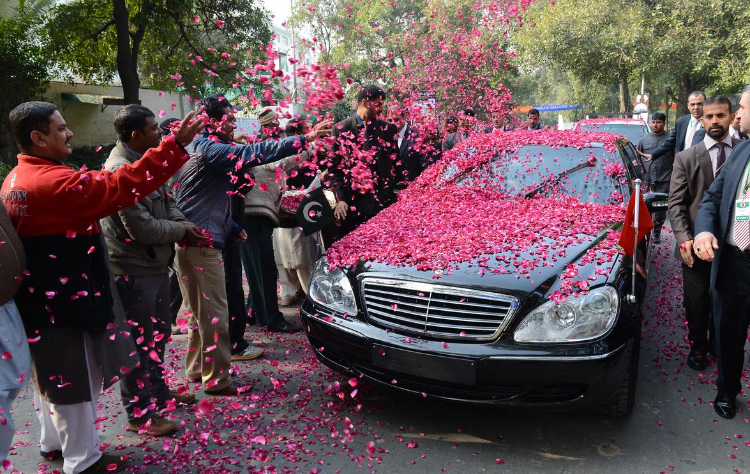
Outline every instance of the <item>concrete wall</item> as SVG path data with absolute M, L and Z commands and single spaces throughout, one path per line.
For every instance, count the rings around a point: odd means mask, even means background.
M 91 94 L 123 98 L 122 88 L 118 86 L 110 86 L 106 88 L 100 86 L 80 84 L 70 84 L 63 82 L 51 82 L 46 95 L 47 100 L 55 104 L 60 110 L 74 136 L 71 142 L 72 147 L 108 145 L 115 142 L 116 138 L 113 126 L 114 115 L 121 106 L 115 105 L 108 105 L 103 111 L 101 105 L 84 103 L 80 103 L 63 100 L 61 94 L 66 93 Z M 189 111 L 193 109 L 193 104 L 185 97 L 177 94 L 164 92 L 160 98 L 158 90 L 140 89 L 140 96 L 141 104 L 153 111 L 158 122 L 170 117 L 181 118 Z M 166 113 L 163 117 L 159 117 L 160 109 Z M 172 103 L 177 104 L 172 111 Z

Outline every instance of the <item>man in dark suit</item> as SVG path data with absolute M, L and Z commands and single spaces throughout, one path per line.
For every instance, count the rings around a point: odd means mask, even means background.
M 669 209 L 669 217 L 676 239 L 675 256 L 682 261 L 684 296 L 684 302 L 688 323 L 688 337 L 691 343 L 691 349 L 687 361 L 688 366 L 696 370 L 704 370 L 708 362 L 707 355 L 712 349 L 709 333 L 711 306 L 709 281 L 711 270 L 710 263 L 694 258 L 693 243 L 695 223 L 699 205 L 706 191 L 711 185 L 723 166 L 730 157 L 733 148 L 741 142 L 729 136 L 728 128 L 733 118 L 730 101 L 725 97 L 712 97 L 705 102 L 703 124 L 707 131 L 704 141 L 679 153 L 675 157 L 670 186 Z
M 695 226 L 696 237 L 694 246 L 698 257 L 706 261 L 713 261 L 710 278 L 717 343 L 718 361 L 717 396 L 714 402 L 715 412 L 726 419 L 736 415 L 736 397 L 742 388 L 741 377 L 744 360 L 744 347 L 750 322 L 750 249 L 750 171 L 747 166 L 750 161 L 750 141 L 744 141 L 734 150 L 732 158 L 706 192 L 699 208 Z M 741 132 L 750 134 L 750 86 L 746 86 L 743 91 L 739 111 Z
M 705 95 L 701 90 L 696 90 L 689 95 L 688 100 L 688 107 L 690 114 L 677 119 L 668 139 L 658 148 L 650 154 L 638 153 L 647 160 L 656 160 L 671 152 L 675 155 L 683 150 L 691 147 L 695 133 L 702 127 L 700 120 L 703 114 L 703 107 L 705 100 Z
M 455 133 L 448 134 L 443 144 L 443 150 L 445 151 L 450 150 L 458 143 L 468 138 L 472 134 L 475 121 L 475 113 L 472 109 L 468 108 L 458 114 L 458 129 Z
M 359 92 L 357 113 L 336 124 L 333 129 L 333 152 L 329 169 L 330 183 L 338 201 L 333 214 L 342 221 L 341 230 L 341 238 L 391 204 L 396 201 L 395 186 L 401 179 L 396 172 L 395 164 L 398 153 L 396 138 L 397 133 L 396 126 L 379 118 L 386 98 L 385 90 L 375 85 L 368 85 Z
M 670 189 L 670 184 L 674 160 L 672 155 L 668 154 L 663 156 L 657 160 L 645 161 L 644 166 L 647 173 L 650 192 L 664 193 L 668 194 Z M 652 133 L 642 138 L 637 145 L 636 149 L 647 154 L 656 149 L 668 138 L 668 134 L 665 130 L 666 120 L 665 114 L 661 113 L 655 113 L 652 115 L 651 126 Z M 658 245 L 661 241 L 660 236 L 663 225 L 666 220 L 666 212 L 662 211 L 655 211 L 652 216 L 654 222 L 653 243 Z
M 402 176 L 408 182 L 414 181 L 422 172 L 427 165 L 424 155 L 421 151 L 423 147 L 423 138 L 421 138 L 419 132 L 415 129 L 406 121 L 406 109 L 397 109 L 389 113 L 389 118 L 398 131 L 396 136 L 398 151 L 397 168 L 396 172 Z

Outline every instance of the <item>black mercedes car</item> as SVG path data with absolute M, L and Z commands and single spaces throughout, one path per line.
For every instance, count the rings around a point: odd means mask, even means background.
M 478 136 L 461 143 L 401 194 L 398 201 L 336 244 L 316 264 L 307 300 L 302 305 L 303 326 L 318 359 L 335 370 L 421 396 L 468 402 L 536 407 L 594 407 L 613 415 L 627 415 L 633 408 L 637 376 L 642 302 L 647 283 L 649 238 L 641 241 L 633 259 L 617 245 L 629 200 L 642 169 L 632 145 L 623 137 L 605 133 L 561 131 L 520 131 Z M 666 196 L 646 195 L 649 208 L 666 206 Z

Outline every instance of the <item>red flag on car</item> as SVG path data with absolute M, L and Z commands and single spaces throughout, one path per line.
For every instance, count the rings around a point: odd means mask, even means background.
M 635 193 L 632 193 L 629 202 L 619 244 L 629 256 L 634 256 L 635 220 Z M 639 200 L 638 204 L 639 208 L 638 237 L 637 239 L 639 243 L 654 227 L 649 211 L 643 198 L 639 192 Z

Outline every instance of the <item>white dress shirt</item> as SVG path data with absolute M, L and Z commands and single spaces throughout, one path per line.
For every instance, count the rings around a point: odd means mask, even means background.
M 398 139 L 397 140 L 398 144 L 398 148 L 400 149 L 402 142 L 405 136 L 406 130 L 408 126 L 409 125 L 404 125 L 397 135 Z
M 740 139 L 739 133 L 740 132 L 731 125 L 729 127 L 729 136 L 731 136 L 733 138 Z
M 685 150 L 691 147 L 693 138 L 696 131 L 702 127 L 700 120 L 691 115 L 686 132 L 684 147 Z
M 703 141 L 708 151 L 711 160 L 713 173 L 716 174 L 717 163 L 718 147 L 714 146 L 719 142 L 712 138 L 707 134 L 706 134 Z M 725 148 L 725 166 L 728 161 L 731 155 L 732 151 L 732 136 L 728 133 L 722 142 L 728 145 Z

